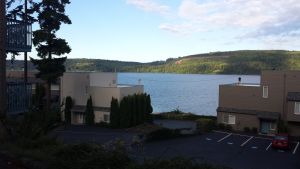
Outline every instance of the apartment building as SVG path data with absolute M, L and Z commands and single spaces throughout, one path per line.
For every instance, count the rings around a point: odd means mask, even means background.
M 232 126 L 234 130 L 243 131 L 246 127 L 251 128 L 256 128 L 260 134 L 274 134 L 278 132 L 277 124 L 280 119 L 287 123 L 290 135 L 295 136 L 300 136 L 300 71 L 262 71 L 260 84 L 246 84 L 240 83 L 220 85 L 219 88 L 219 106 L 217 110 L 218 123 L 228 124 Z
M 95 118 L 95 123 L 105 122 L 109 123 L 110 106 L 111 100 L 114 97 L 120 101 L 123 97 L 137 93 L 144 93 L 144 85 L 122 85 L 118 84 L 117 73 L 110 73 L 88 72 L 69 72 L 64 74 L 61 78 L 60 93 L 62 102 L 69 96 L 71 97 L 74 103 L 72 110 L 71 121 L 72 124 L 85 124 L 85 112 L 87 100 L 91 95 L 93 102 Z M 61 116 L 64 118 L 64 115 Z

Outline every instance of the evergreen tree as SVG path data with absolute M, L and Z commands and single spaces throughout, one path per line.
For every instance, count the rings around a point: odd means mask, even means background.
M 123 98 L 120 103 L 120 128 L 125 128 L 126 124 L 125 120 L 126 122 L 126 113 L 125 115 L 126 111 L 125 113 L 126 109 L 125 111 L 126 107 L 125 109 L 126 105 L 125 106 L 126 102 L 126 98 Z
M 135 125 L 139 124 L 137 122 L 137 112 L 138 114 L 137 105 L 137 96 L 138 95 L 134 94 L 133 99 L 133 106 L 132 104 L 133 110 L 132 109 L 133 113 L 132 111 L 133 116 L 133 120 L 132 118 L 133 121 L 134 126 Z
M 137 97 L 137 124 L 141 124 L 142 122 L 142 96 L 143 95 L 139 94 L 135 97 Z
M 71 24 L 71 20 L 69 18 L 65 13 L 65 6 L 71 2 L 68 0 L 43 0 L 37 5 L 39 6 L 38 15 L 38 21 L 40 29 L 33 32 L 33 43 L 36 48 L 38 55 L 41 59 L 40 60 L 31 58 L 32 63 L 34 64 L 39 71 L 36 75 L 37 77 L 42 79 L 46 81 L 47 87 L 46 91 L 47 99 L 46 110 L 49 111 L 51 104 L 51 83 L 56 81 L 58 77 L 62 76 L 65 71 L 64 61 L 65 62 L 67 57 L 58 58 L 54 58 L 53 55 L 59 56 L 70 53 L 71 49 L 68 44 L 64 39 L 58 38 L 56 34 L 60 27 L 62 23 L 67 24 Z
M 85 121 L 87 125 L 92 125 L 94 124 L 94 120 L 95 118 L 93 106 L 92 98 L 90 95 L 90 97 L 87 101 L 87 103 L 85 113 Z
M 112 98 L 111 102 L 110 117 L 110 123 L 111 127 L 115 128 L 119 128 L 120 126 L 120 120 L 119 105 L 118 100 L 114 98 Z
M 140 115 L 141 113 L 140 117 L 141 115 L 141 123 L 144 123 L 146 119 L 146 110 L 147 112 L 146 108 L 147 110 L 146 103 L 146 94 L 141 94 L 141 110 Z
M 71 122 L 71 110 L 73 106 L 73 101 L 71 97 L 69 95 L 67 98 L 66 96 L 65 109 L 64 114 L 65 118 L 65 122 L 68 124 L 72 123 Z
M 146 100 L 146 108 L 147 106 L 146 111 L 146 119 L 149 123 L 150 122 L 152 121 L 151 117 L 152 111 L 153 113 L 153 108 L 151 102 L 151 98 L 149 94 L 148 93 Z

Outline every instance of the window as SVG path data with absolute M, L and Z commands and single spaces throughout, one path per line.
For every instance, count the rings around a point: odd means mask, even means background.
M 268 86 L 263 86 L 263 98 L 268 98 Z
M 223 122 L 226 124 L 235 124 L 236 117 L 234 116 L 236 115 L 231 115 L 225 114 L 224 117 Z
M 295 105 L 294 114 L 300 115 L 300 102 L 295 102 Z
M 276 123 L 272 122 L 271 124 L 270 122 L 270 130 L 276 130 Z
M 104 121 L 107 122 L 109 121 L 109 115 L 105 114 L 104 115 Z

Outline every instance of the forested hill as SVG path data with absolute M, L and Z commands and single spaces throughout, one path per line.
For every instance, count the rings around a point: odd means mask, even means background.
M 129 62 L 115 61 L 96 59 L 68 59 L 66 64 L 67 71 L 95 71 L 110 72 L 114 71 L 123 72 L 152 72 L 175 73 L 202 73 L 225 74 L 260 74 L 261 70 L 300 70 L 300 51 L 285 51 L 273 50 L 267 51 L 263 50 L 259 51 L 250 50 L 244 51 L 218 52 L 194 55 L 183 57 L 166 59 L 166 61 L 160 61 L 147 63 Z M 23 61 L 15 61 L 12 65 L 10 61 L 7 61 L 7 68 L 10 70 L 19 70 L 23 68 Z M 29 68 L 34 70 L 34 68 L 30 63 Z

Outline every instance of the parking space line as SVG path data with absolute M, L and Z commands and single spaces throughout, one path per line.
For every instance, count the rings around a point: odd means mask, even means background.
M 227 134 L 231 134 L 228 132 L 221 131 L 213 130 L 213 131 L 213 132 L 218 133 Z
M 299 142 L 297 142 L 297 144 L 295 148 L 294 149 L 293 154 L 295 154 L 299 145 Z
M 250 140 L 254 138 L 252 135 L 250 138 L 245 141 L 245 142 L 240 145 L 242 147 L 247 144 Z
M 220 142 L 224 140 L 232 135 L 232 133 L 229 134 L 221 139 L 216 142 Z
M 272 141 L 266 149 L 267 152 L 269 148 L 270 148 L 272 144 Z
M 272 140 L 272 138 L 260 137 L 256 137 L 254 138 L 258 139 L 271 140 Z
M 235 135 L 243 137 L 252 137 L 248 135 L 238 134 L 234 133 L 236 134 L 232 134 Z

